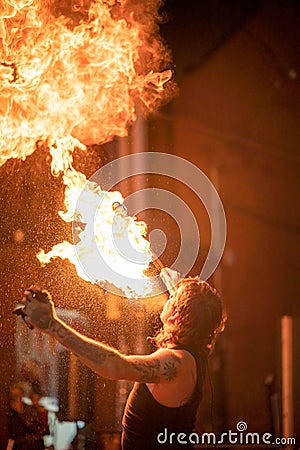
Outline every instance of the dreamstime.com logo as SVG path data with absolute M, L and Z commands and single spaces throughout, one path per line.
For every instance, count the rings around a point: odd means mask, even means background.
M 94 217 L 94 227 L 87 232 L 91 234 L 91 243 L 95 232 L 96 222 L 95 217 L 101 215 L 101 208 L 107 208 L 107 204 L 114 187 L 120 182 L 131 177 L 142 175 L 158 175 L 175 180 L 191 190 L 203 204 L 206 209 L 211 224 L 211 237 L 210 246 L 206 260 L 199 275 L 201 280 L 205 281 L 213 274 L 219 263 L 225 246 L 226 236 L 226 220 L 223 206 L 217 191 L 206 175 L 196 166 L 183 158 L 170 154 L 155 152 L 142 152 L 128 155 L 117 159 L 107 164 L 101 168 L 88 180 L 87 184 L 95 183 L 101 187 L 101 193 Z M 136 216 L 141 212 L 149 209 L 162 211 L 171 216 L 176 223 L 180 232 L 180 248 L 170 269 L 174 269 L 184 277 L 189 273 L 197 258 L 200 248 L 200 231 L 195 217 L 189 205 L 181 199 L 179 195 L 175 194 L 168 189 L 169 183 L 165 182 L 164 188 L 140 188 L 124 199 L 124 211 L 129 211 L 130 217 Z M 116 252 L 131 268 L 125 273 L 120 270 L 118 265 L 101 250 L 101 246 L 98 246 L 97 253 L 93 266 L 104 268 L 107 275 L 106 279 L 112 282 L 121 277 L 122 285 L 131 286 L 138 282 L 135 268 L 145 263 L 145 254 L 133 248 L 129 230 L 125 239 L 119 239 L 116 231 L 117 215 L 120 211 L 116 211 L 115 218 L 111 222 L 111 226 L 106 228 L 105 234 L 110 236 Z M 166 233 L 162 230 L 153 230 L 149 237 L 151 248 L 155 250 L 155 257 L 160 255 L 168 245 L 172 246 L 172 242 L 167 242 Z M 77 253 L 82 268 L 92 282 L 96 282 L 94 273 L 82 256 Z M 86 201 L 87 190 L 84 186 L 76 204 Z M 77 224 L 73 228 L 74 241 L 78 241 Z
M 236 431 L 229 430 L 218 435 L 212 432 L 207 432 L 200 434 L 193 432 L 189 434 L 179 432 L 179 433 L 170 432 L 167 428 L 157 435 L 157 441 L 160 446 L 173 444 L 178 446 L 178 444 L 183 445 L 191 444 L 194 445 L 212 445 L 212 446 L 225 444 L 236 445 L 274 445 L 283 446 L 296 444 L 296 439 L 291 437 L 287 438 L 281 437 L 275 437 L 270 433 L 265 433 L 261 434 L 247 431 L 248 426 L 246 422 L 242 421 L 239 421 L 236 426 Z

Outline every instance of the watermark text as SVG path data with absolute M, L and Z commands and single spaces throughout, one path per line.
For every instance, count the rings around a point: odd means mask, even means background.
M 236 424 L 236 431 L 231 430 L 231 429 L 218 435 L 213 432 L 205 432 L 201 434 L 194 432 L 189 433 L 179 432 L 172 432 L 166 428 L 157 435 L 157 442 L 161 445 L 168 444 L 178 444 L 185 445 L 189 444 L 196 445 L 219 445 L 223 444 L 240 445 L 276 445 L 280 446 L 285 445 L 295 445 L 297 440 L 293 437 L 276 437 L 268 432 L 262 434 L 260 433 L 247 431 L 247 422 L 241 421 Z

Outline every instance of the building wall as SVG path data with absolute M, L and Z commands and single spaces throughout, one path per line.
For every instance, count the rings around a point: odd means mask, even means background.
M 279 10 L 271 11 L 267 5 L 246 27 L 231 38 L 201 67 L 185 75 L 181 81 L 179 98 L 174 102 L 174 143 L 175 153 L 193 162 L 210 177 L 217 171 L 218 175 L 219 192 L 225 209 L 228 228 L 226 247 L 220 268 L 221 274 L 215 281 L 222 293 L 228 310 L 227 330 L 224 335 L 226 421 L 233 430 L 238 420 L 245 420 L 252 431 L 268 431 L 271 426 L 265 383 L 266 378 L 270 373 L 275 375 L 275 388 L 280 390 L 280 318 L 283 313 L 299 316 L 299 278 L 297 274 L 299 259 L 299 194 L 300 190 L 298 145 L 299 139 L 299 101 L 300 96 L 299 81 L 289 78 L 290 68 L 300 69 L 291 42 L 291 35 L 300 39 L 291 19 L 291 30 L 287 29 L 287 11 L 280 17 Z M 289 8 L 289 14 L 293 14 L 293 8 Z M 273 21 L 269 22 L 271 12 Z

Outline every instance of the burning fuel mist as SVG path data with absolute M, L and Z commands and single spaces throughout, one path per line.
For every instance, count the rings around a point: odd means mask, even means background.
M 74 149 L 89 151 L 85 145 L 106 143 L 116 136 L 126 136 L 129 125 L 135 121 L 137 104 L 146 112 L 156 107 L 169 96 L 173 85 L 170 81 L 172 74 L 168 67 L 169 55 L 158 34 L 158 12 L 161 5 L 158 0 L 143 2 L 120 0 L 72 1 L 69 10 L 59 2 L 36 0 L 24 2 L 14 2 L 3 0 L 0 9 L 0 111 L 2 119 L 0 125 L 0 165 L 12 158 L 25 158 L 34 152 L 37 141 L 48 147 L 52 160 L 51 168 L 53 175 L 62 177 L 66 187 L 64 211 L 59 214 L 66 222 L 82 221 L 85 230 L 80 237 L 81 243 L 88 234 L 88 213 L 77 209 L 77 200 L 83 188 L 90 202 L 105 198 L 108 205 L 98 221 L 97 242 L 102 242 L 106 227 L 110 224 L 113 202 L 124 202 L 120 192 L 107 196 L 100 187 L 86 181 L 85 175 L 75 170 L 72 163 Z M 67 258 L 76 265 L 74 247 L 67 241 L 54 247 L 48 258 L 42 252 L 39 259 L 45 263 L 53 257 Z M 145 227 L 131 220 L 131 232 L 141 252 L 145 252 L 145 266 L 149 261 L 149 252 L 144 237 Z M 139 296 L 142 292 L 134 293 L 134 287 L 117 285 L 127 294 Z M 89 255 L 88 242 L 81 244 L 81 254 Z M 86 280 L 86 275 L 77 263 L 77 273 Z M 105 240 L 106 254 L 111 254 L 110 244 Z M 127 231 L 128 217 L 124 217 L 122 227 Z M 99 281 L 100 274 L 95 274 L 95 280 Z

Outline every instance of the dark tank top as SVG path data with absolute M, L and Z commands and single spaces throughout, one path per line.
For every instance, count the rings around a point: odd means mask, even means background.
M 124 450 L 181 449 L 192 449 L 193 447 L 188 438 L 194 427 L 197 411 L 202 395 L 202 388 L 207 365 L 207 352 L 197 355 L 189 349 L 181 347 L 175 348 L 185 350 L 192 354 L 196 362 L 197 374 L 197 380 L 193 395 L 187 403 L 178 407 L 168 407 L 161 404 L 154 399 L 146 384 L 142 383 L 136 382 L 128 398 L 125 408 L 122 424 L 122 449 Z M 185 444 L 178 442 L 178 434 L 185 433 L 186 438 L 183 435 L 179 436 L 179 441 L 182 440 L 188 441 Z

